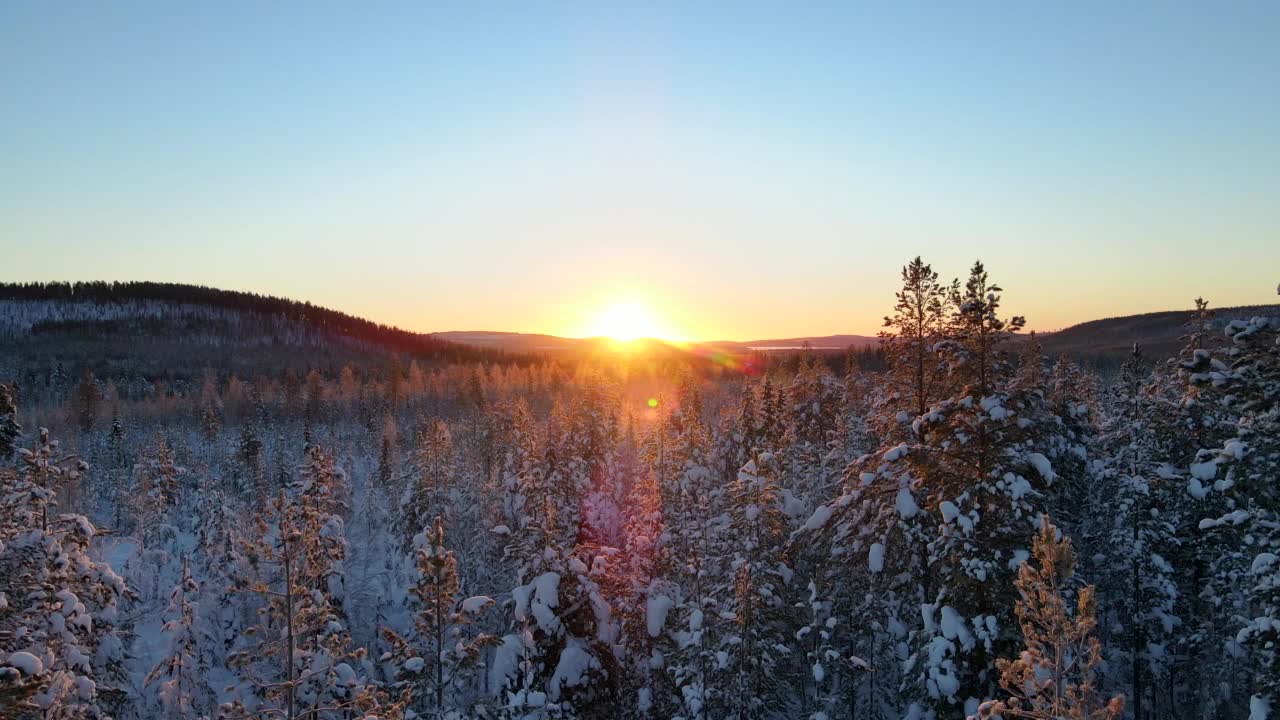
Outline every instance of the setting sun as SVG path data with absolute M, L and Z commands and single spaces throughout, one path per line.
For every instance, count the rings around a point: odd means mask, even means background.
M 590 334 L 594 336 L 602 336 L 621 341 L 629 341 L 641 338 L 663 338 L 666 334 L 656 321 L 648 308 L 636 302 L 624 302 L 610 305 L 599 312 L 592 323 Z

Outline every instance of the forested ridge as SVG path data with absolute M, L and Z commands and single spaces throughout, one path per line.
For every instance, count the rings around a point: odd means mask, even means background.
M 598 356 L 569 363 L 469 349 L 282 299 L 155 282 L 0 285 L 0 326 L 14 345 L 0 360 L 0 469 L 0 718 L 423 718 L 940 719 L 963 718 L 1262 720 L 1280 700 L 1280 488 L 1280 317 L 1215 317 L 1206 302 L 1182 318 L 1180 347 L 1162 357 L 1135 344 L 1121 368 L 1100 374 L 1064 356 L 1048 357 L 980 263 L 949 283 L 919 257 L 904 267 L 874 365 L 858 354 L 838 369 L 813 352 L 719 369 L 705 362 Z M 163 318 L 155 333 L 230 323 L 189 349 L 181 376 L 165 378 L 93 356 L 92 322 L 135 324 Z M 283 325 L 244 325 L 288 340 L 290 363 L 255 368 L 248 361 L 190 370 L 243 322 L 221 312 L 286 318 Z M 301 327 L 360 339 L 360 353 L 331 355 Z M 83 366 L 58 368 L 59 344 L 74 344 Z M 79 303 L 118 308 L 86 316 Z
M 138 302 L 150 302 L 203 307 L 283 318 L 332 335 L 347 337 L 377 346 L 386 351 L 430 355 L 454 361 L 496 362 L 504 360 L 504 354 L 497 351 L 485 351 L 361 318 L 306 302 L 259 294 L 177 283 L 81 281 L 76 282 L 20 283 L 0 283 L 0 300 L 25 301 L 45 301 L 65 306 L 83 303 L 102 305 L 125 305 Z M 24 328 L 27 333 L 47 332 L 63 329 L 82 331 L 96 324 L 110 323 L 110 319 L 87 317 L 68 319 L 52 317 L 33 321 Z M 518 358 L 506 358 L 507 362 L 515 362 Z

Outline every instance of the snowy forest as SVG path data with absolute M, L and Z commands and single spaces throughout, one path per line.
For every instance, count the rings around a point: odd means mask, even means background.
M 1123 363 L 1101 368 L 1045 353 L 980 262 L 951 282 L 917 257 L 904 268 L 874 363 L 810 351 L 741 361 L 603 356 L 571 359 L 419 351 L 404 335 L 379 352 L 321 351 L 314 336 L 274 365 L 267 354 L 205 369 L 190 383 L 161 377 L 151 362 L 97 364 L 59 360 L 56 345 L 0 366 L 0 718 L 443 719 L 523 718 L 913 720 L 973 718 L 1103 720 L 1264 720 L 1280 702 L 1280 317 L 1221 317 L 1197 299 L 1174 357 L 1150 356 L 1137 344 Z M 243 336 L 271 324 L 246 310 L 177 298 L 136 301 L 9 294 L 0 305 L 0 345 L 62 317 L 254 317 L 231 329 Z M 199 345 L 171 361 L 200 366 Z M 98 353 L 85 329 L 78 358 Z

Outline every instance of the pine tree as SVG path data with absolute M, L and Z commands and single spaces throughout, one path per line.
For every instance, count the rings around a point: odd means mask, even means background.
M 901 270 L 902 287 L 897 293 L 894 314 L 883 319 L 885 330 L 880 333 L 882 350 L 890 370 L 890 390 L 886 399 L 913 418 L 924 415 L 930 406 L 945 390 L 946 379 L 934 348 L 946 335 L 948 314 L 958 290 L 954 281 L 950 286 L 940 283 L 936 272 L 918 256 Z
M 353 713 L 398 719 L 402 710 L 402 699 L 391 699 L 362 673 L 366 665 L 364 649 L 352 649 L 341 608 L 341 563 L 345 553 L 341 519 L 328 511 L 335 507 L 331 473 L 311 472 L 289 493 L 282 488 L 255 519 L 257 537 L 245 543 L 242 550 L 247 562 L 247 574 L 236 580 L 241 592 L 260 597 L 264 602 L 257 610 L 261 622 L 245 631 L 247 639 L 227 662 L 239 672 L 256 697 L 238 700 L 222 709 L 222 717 L 346 718 Z M 323 456 L 311 461 L 323 469 Z M 313 447 L 309 454 L 324 454 L 320 448 Z
M 1061 537 L 1046 515 L 1040 520 L 1041 529 L 1032 548 L 1037 568 L 1028 563 L 1021 565 L 1015 584 L 1019 595 L 1015 611 L 1025 642 L 1025 648 L 1014 661 L 998 660 L 1001 686 L 1010 696 L 1009 700 L 984 702 L 977 714 L 978 718 L 1024 718 L 1030 720 L 1122 720 L 1125 701 L 1121 695 L 1103 703 L 1095 687 L 1097 666 L 1102 662 L 1101 645 L 1093 633 L 1096 626 L 1094 590 L 1090 585 L 1078 590 L 1075 615 L 1068 612 L 1065 595 L 1069 592 L 1075 564 L 1074 553 L 1069 540 Z
M 999 314 L 1001 289 L 990 282 L 982 263 L 975 263 L 963 290 L 953 286 L 944 338 L 932 344 L 951 395 L 932 402 L 925 413 L 913 419 L 905 408 L 890 418 L 891 404 L 880 415 L 894 424 L 881 451 L 855 464 L 846 477 L 855 490 L 842 515 L 858 514 L 870 521 L 851 548 L 843 537 L 832 538 L 833 547 L 843 552 L 868 547 L 868 567 L 882 567 L 887 558 L 916 581 L 916 588 L 900 588 L 902 600 L 919 598 L 921 624 L 914 634 L 914 653 L 904 666 L 911 679 L 909 694 L 926 700 L 939 711 L 961 702 L 968 708 L 988 693 L 996 678 L 992 658 L 1012 646 L 1011 582 L 1004 582 L 1028 556 L 1036 519 L 1057 476 L 1047 455 L 1059 426 L 1047 409 L 1042 385 L 1017 382 L 1005 342 L 1025 324 L 1021 317 L 1005 319 Z M 836 532 L 853 532 L 849 519 L 843 516 L 835 523 Z
M 480 613 L 495 601 L 482 595 L 461 600 L 456 554 L 445 547 L 445 530 L 442 520 L 437 517 L 431 530 L 417 535 L 414 540 L 417 580 L 409 592 L 416 601 L 414 624 L 416 635 L 415 641 L 406 640 L 390 630 L 385 630 L 393 650 L 392 659 L 399 665 L 399 679 L 412 687 L 415 701 L 412 705 L 427 717 L 441 718 L 454 717 L 463 710 L 464 696 L 459 697 L 459 691 L 465 691 L 469 672 L 477 667 L 486 649 L 497 643 L 490 635 L 474 633 L 471 628 Z M 477 708 L 469 707 L 467 713 L 475 713 Z
M 881 718 L 884 708 L 910 701 L 920 713 L 919 702 L 940 699 L 939 676 L 945 686 L 955 679 L 955 642 L 926 633 L 918 618 L 936 612 L 941 584 L 936 566 L 939 553 L 932 547 L 949 534 L 942 520 L 950 518 L 962 532 L 973 520 L 922 510 L 916 499 L 926 494 L 934 509 L 945 499 L 949 508 L 956 505 L 944 490 L 935 465 L 928 422 L 943 419 L 934 409 L 957 380 L 947 376 L 947 368 L 938 352 L 953 329 L 948 314 L 955 306 L 956 284 L 942 285 L 933 269 L 918 258 L 904 268 L 894 316 L 886 318 L 880 341 L 889 368 L 877 398 L 868 401 L 867 441 L 880 441 L 874 452 L 856 458 L 844 471 L 842 495 L 817 508 L 797 533 L 796 544 L 803 544 L 814 565 L 815 587 L 825 589 L 826 599 L 814 598 L 830 605 L 831 638 L 826 643 L 836 656 L 830 663 L 831 681 L 839 686 L 832 704 L 851 718 Z M 891 647 L 905 647 L 909 626 L 917 644 L 931 643 L 906 662 L 908 677 L 900 693 L 892 680 L 897 662 L 889 657 Z M 943 667 L 921 667 L 923 657 L 937 657 Z M 855 658 L 865 658 L 872 672 L 867 671 Z M 928 646 L 940 651 L 930 655 Z
M 665 658 L 660 650 L 673 600 L 679 594 L 665 578 L 669 572 L 671 559 L 663 547 L 664 525 L 660 495 L 652 472 L 644 472 L 631 486 L 625 502 L 624 542 L 621 555 L 614 557 L 611 575 L 604 583 L 616 610 L 620 629 L 618 654 L 625 669 L 622 679 L 626 701 L 623 706 L 627 718 L 669 717 L 677 713 L 678 703 L 664 670 Z

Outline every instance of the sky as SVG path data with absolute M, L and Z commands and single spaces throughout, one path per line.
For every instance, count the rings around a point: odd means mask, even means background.
M 949 279 L 980 258 L 1005 291 L 1005 307 L 1042 331 L 1104 316 L 1189 307 L 1200 294 L 1216 306 L 1274 302 L 1280 261 L 1280 3 L 630 3 L 166 3 L 0 3 L 0 280 L 151 280 L 195 283 L 297 298 L 418 331 L 503 330 L 587 336 L 613 317 L 642 315 L 654 333 L 681 339 L 740 339 L 875 332 L 892 305 L 900 267 L 918 254 Z

